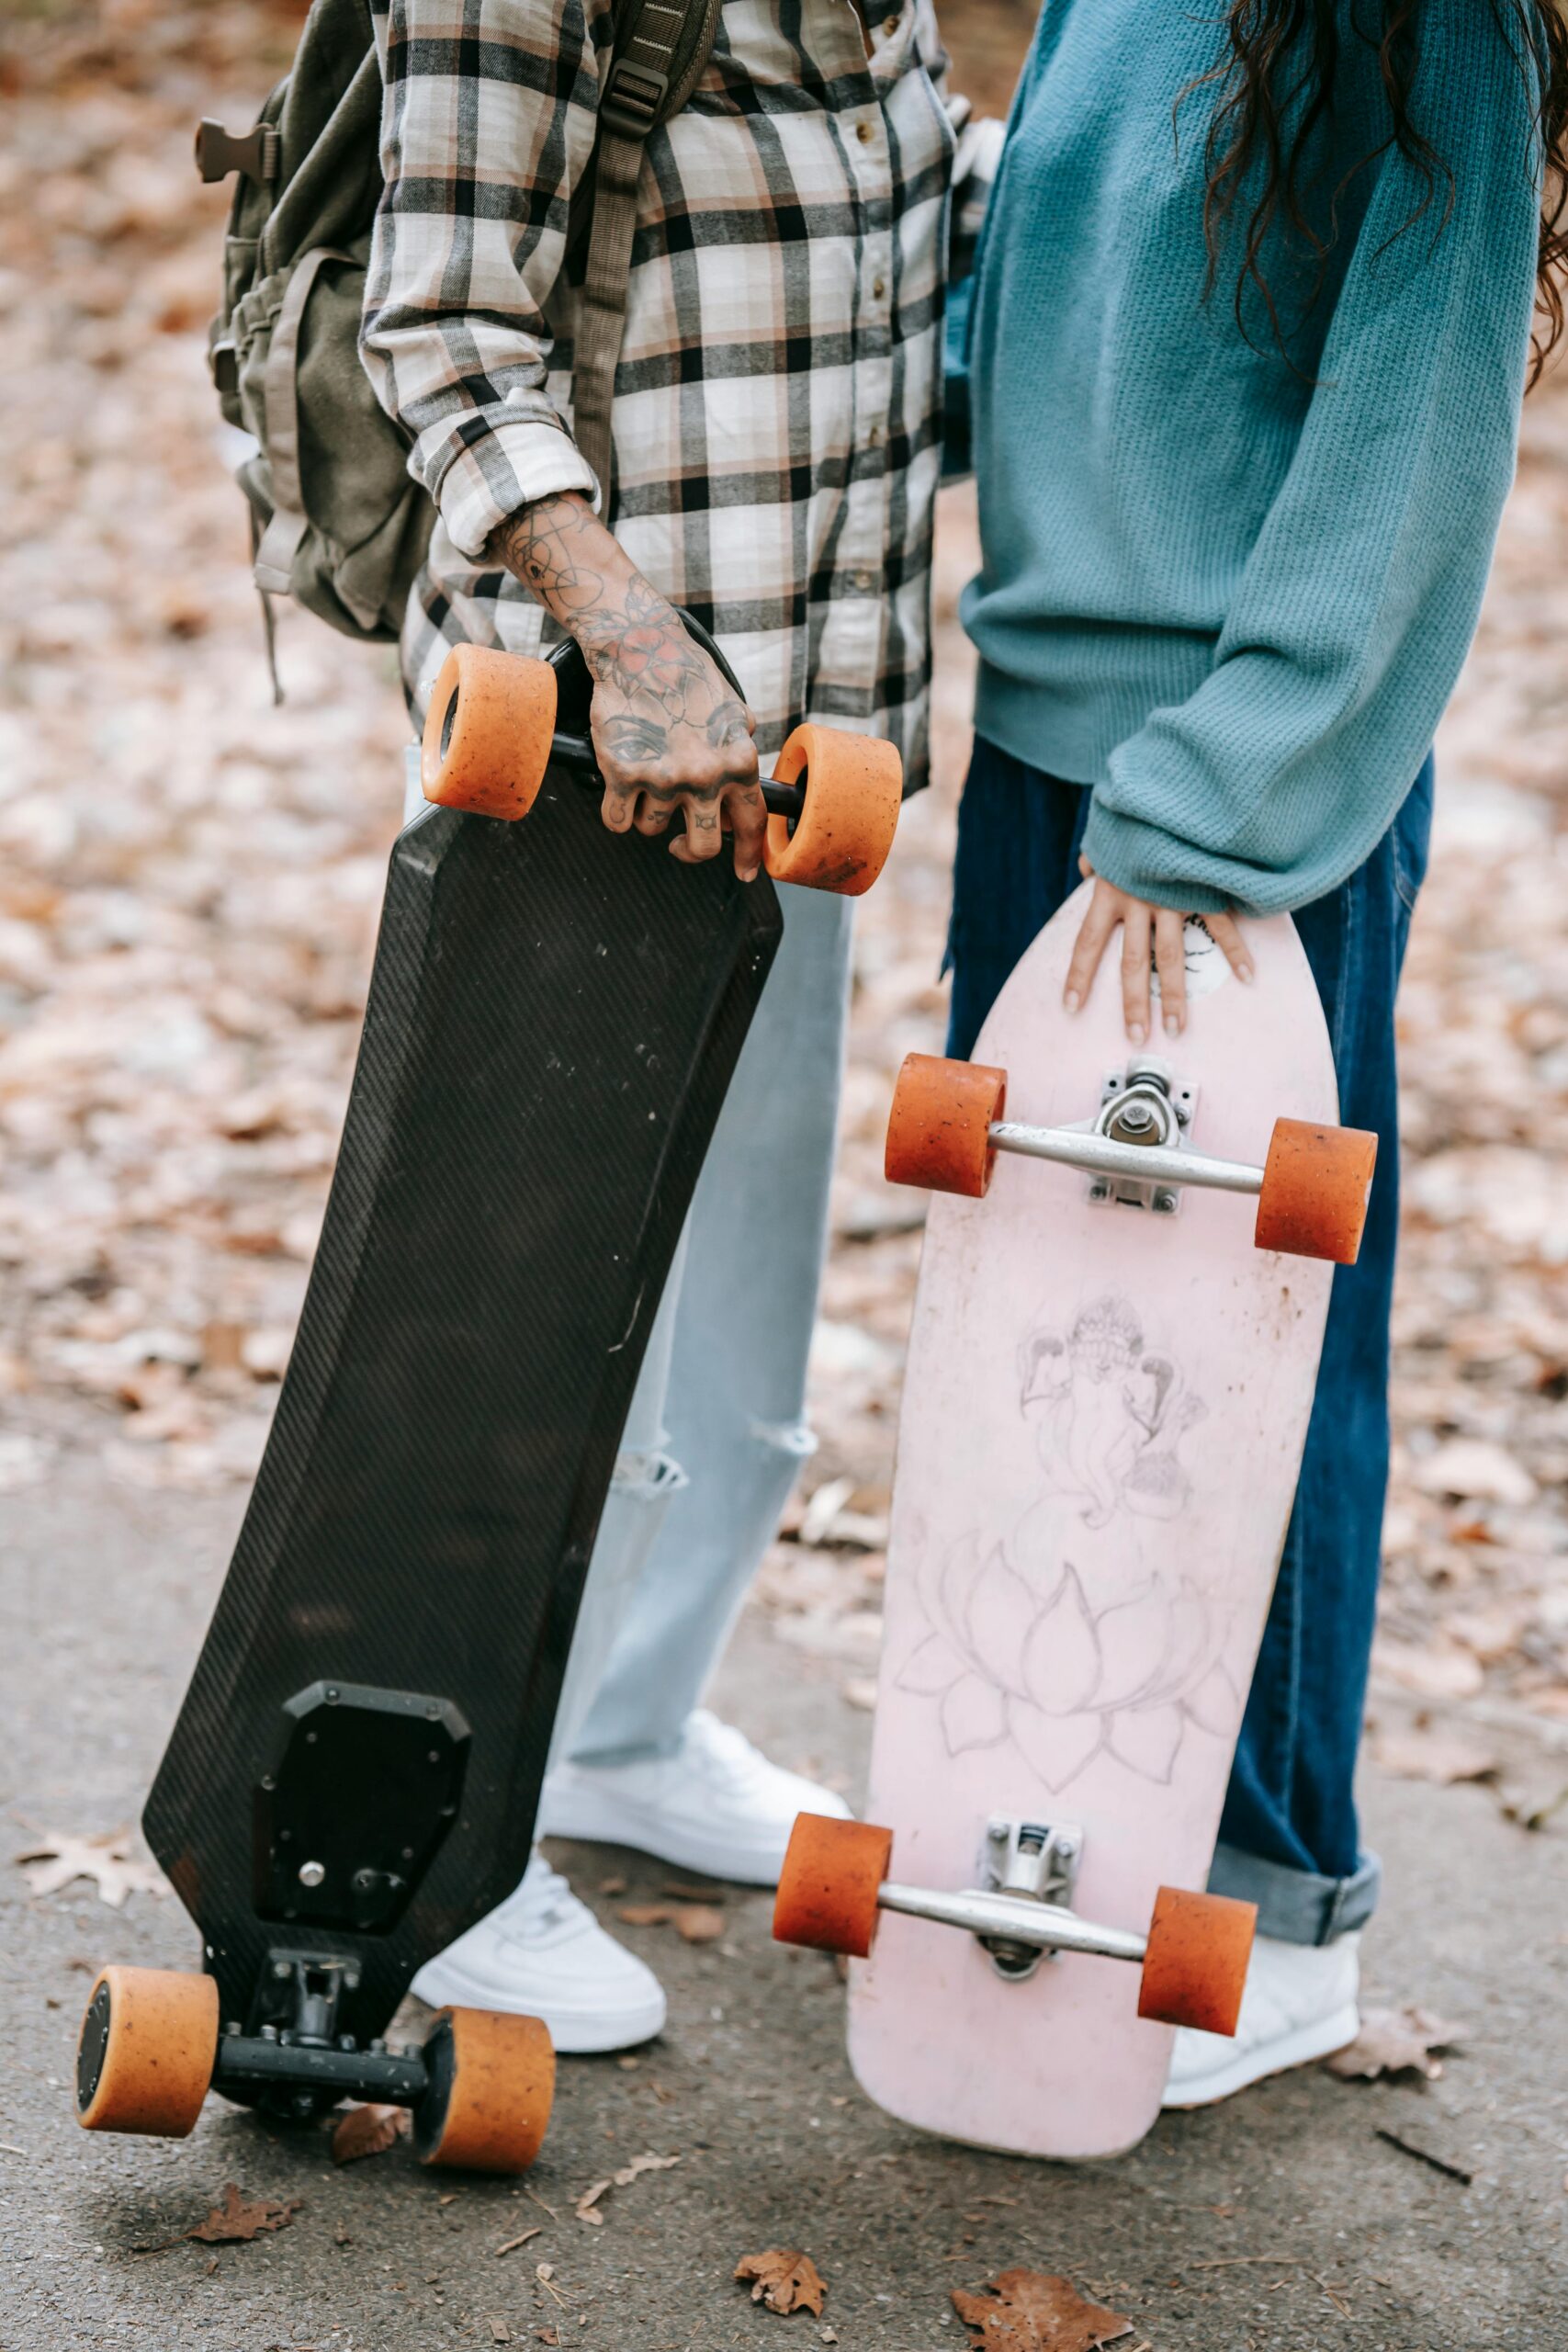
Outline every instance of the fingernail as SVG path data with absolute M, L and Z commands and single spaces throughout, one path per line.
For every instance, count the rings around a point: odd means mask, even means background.
M 1128 1023 L 1127 1033 L 1130 1041 L 1135 1045 L 1141 1045 L 1145 1041 L 1146 1032 L 1145 1025 L 1139 1022 Z
M 1174 1011 L 1166 1014 L 1164 1023 L 1166 1035 L 1174 1037 L 1180 1034 L 1182 1025 L 1179 1016 Z
M 1070 989 L 1066 991 L 1064 999 L 1065 1009 L 1070 1013 L 1076 1013 L 1080 1010 L 1081 998 L 1077 990 Z
M 1245 963 L 1238 967 L 1238 977 L 1244 984 L 1249 984 L 1255 979 L 1255 967 L 1249 963 Z

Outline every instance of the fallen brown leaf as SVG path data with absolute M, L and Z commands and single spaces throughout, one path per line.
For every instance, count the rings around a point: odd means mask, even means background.
M 34 1845 L 14 1858 L 27 1875 L 29 1893 L 35 1898 L 50 1895 L 80 1878 L 93 1882 L 100 1900 L 110 1907 L 121 1908 L 129 1894 L 143 1893 L 162 1897 L 170 1892 L 167 1881 L 131 1831 L 120 1830 L 90 1837 L 78 1837 L 57 1831 L 44 1831 Z
M 741 2258 L 733 2275 L 738 2281 L 751 2284 L 751 2300 L 782 2315 L 802 2309 L 819 2316 L 821 2312 L 828 2285 L 808 2256 L 799 2251 L 773 2248 Z
M 1482 1691 L 1485 1674 L 1480 1661 L 1470 1651 L 1457 1648 L 1436 1635 L 1421 1649 L 1380 1636 L 1374 1646 L 1372 1667 L 1374 1679 L 1390 1681 L 1418 1698 L 1434 1701 L 1472 1698 Z
M 681 2162 L 679 2155 L 660 2156 L 649 2151 L 630 2159 L 626 2165 L 586 2188 L 578 2199 L 574 2209 L 576 2218 L 591 2225 L 601 2226 L 604 2217 L 597 2208 L 602 2198 L 613 2188 L 626 2188 L 640 2175 L 649 2171 L 670 2169 Z
M 623 1923 L 637 1927 L 673 1925 L 683 1940 L 694 1943 L 719 1940 L 726 1931 L 725 1914 L 709 1905 L 655 1903 L 637 1903 L 618 1906 L 616 1916 Z
M 663 1895 L 675 1901 L 703 1904 L 721 1904 L 726 1898 L 727 1890 L 718 1886 L 706 1886 L 671 1882 L 665 1884 L 660 1891 Z
M 1342 2079 L 1372 2079 L 1415 2070 L 1429 2080 L 1439 2078 L 1443 2067 L 1434 2052 L 1450 2048 L 1461 2039 L 1466 2029 L 1408 2003 L 1397 2009 L 1377 2008 L 1364 2011 L 1357 2040 L 1324 2061 L 1327 2070 Z
M 1373 1727 L 1368 1746 L 1376 1763 L 1393 1775 L 1450 1785 L 1488 1778 L 1496 1771 L 1499 1759 L 1494 1750 L 1465 1736 L 1418 1721 L 1407 1726 Z
M 688 1943 L 700 1943 L 716 1940 L 726 1933 L 726 1920 L 723 1912 L 711 1905 L 694 1904 L 679 1905 L 673 1916 L 673 1923 L 680 1937 Z
M 1491 1442 L 1457 1438 L 1445 1442 L 1417 1463 L 1411 1473 L 1411 1483 L 1428 1495 L 1495 1501 L 1502 1504 L 1527 1505 L 1534 1499 L 1538 1489 L 1534 1478 L 1506 1449 Z
M 222 2189 L 222 2206 L 213 2209 L 204 2221 L 184 2234 L 191 2240 L 209 2244 L 250 2243 L 262 2234 L 274 2233 L 289 2225 L 304 2201 L 297 2199 L 282 2201 L 261 2199 L 245 2200 L 236 2184 L 229 2183 Z
M 996 2352 L 1094 2352 L 1133 2332 L 1129 2317 L 1085 2301 L 1066 2278 L 1015 2268 L 1002 2273 L 980 2291 L 953 2290 L 952 2302 L 961 2321 L 974 2332 L 973 2344 Z
M 337 2121 L 331 2137 L 331 2154 L 335 2163 L 342 2165 L 384 2152 L 411 2132 L 411 2120 L 407 2110 L 397 2106 L 374 2103 L 348 2107 Z
M 303 2200 L 244 2199 L 236 2183 L 227 2183 L 222 2191 L 222 2205 L 213 2208 L 202 2222 L 169 2239 L 132 2249 L 141 2255 L 159 2253 L 188 2241 L 209 2244 L 250 2243 L 259 2235 L 285 2229 L 302 2207 Z

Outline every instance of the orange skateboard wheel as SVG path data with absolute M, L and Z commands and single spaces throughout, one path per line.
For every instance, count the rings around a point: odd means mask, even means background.
M 903 767 L 897 747 L 880 739 L 854 734 L 808 722 L 795 728 L 778 754 L 772 781 L 782 786 L 804 786 L 803 811 L 794 822 L 780 814 L 769 817 L 764 854 L 766 868 L 774 880 L 852 896 L 863 894 L 878 877 L 892 845 L 902 799 Z
M 1256 1247 L 1351 1265 L 1356 1261 L 1364 1227 L 1377 1151 L 1377 1136 L 1366 1132 L 1281 1118 L 1275 1125 L 1267 1159 L 1255 1229 Z
M 543 2021 L 525 2015 L 457 2007 L 442 2010 L 423 2047 L 430 2085 L 414 2112 L 414 2144 L 422 2163 L 504 2174 L 519 2174 L 531 2167 L 544 2141 L 553 2102 L 556 2053 Z
M 557 713 L 557 674 L 547 662 L 465 643 L 448 651 L 429 702 L 422 742 L 422 786 L 427 802 L 511 821 L 525 815 L 534 802 L 548 764 Z
M 997 1154 L 987 1131 L 1005 1113 L 1008 1073 L 998 1068 L 913 1053 L 905 1057 L 896 1085 L 886 1143 L 885 1173 L 888 1182 L 979 1198 L 987 1191 Z
M 216 1979 L 203 1973 L 110 1965 L 100 1972 L 89 1995 L 77 2041 L 77 2120 L 87 2130 L 186 2137 L 195 2126 L 212 2076 L 220 2030 L 220 1997 Z
M 870 1952 L 878 1919 L 877 1893 L 887 1874 L 893 1840 L 891 1832 L 873 1825 L 802 1812 L 795 1818 L 777 1889 L 772 1930 L 775 1940 L 865 1958 Z
M 1230 2036 L 1235 2032 L 1253 1943 L 1258 1906 L 1247 1902 L 1162 1886 L 1157 1892 L 1143 1968 L 1138 2013 L 1143 2018 Z

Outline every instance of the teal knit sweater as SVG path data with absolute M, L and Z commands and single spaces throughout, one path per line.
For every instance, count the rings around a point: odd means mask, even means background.
M 1513 463 L 1532 307 L 1539 198 L 1532 90 L 1483 0 L 1425 0 L 1416 116 L 1454 175 L 1422 219 L 1400 231 L 1425 191 L 1392 146 L 1343 189 L 1326 268 L 1314 295 L 1302 249 L 1271 243 L 1264 266 L 1284 324 L 1286 358 L 1257 299 L 1237 330 L 1232 248 L 1207 299 L 1201 211 L 1212 89 L 1176 97 L 1219 59 L 1218 11 L 1178 0 L 1048 0 L 1014 107 L 978 264 L 968 356 L 984 566 L 964 594 L 962 617 L 981 655 L 977 729 L 1033 767 L 1094 788 L 1086 850 L 1096 869 L 1129 891 L 1189 909 L 1290 910 L 1329 891 L 1368 856 L 1416 775 L 1471 641 Z M 1309 151 L 1317 224 L 1326 237 L 1330 192 L 1387 128 L 1371 53 L 1346 39 L 1331 124 Z

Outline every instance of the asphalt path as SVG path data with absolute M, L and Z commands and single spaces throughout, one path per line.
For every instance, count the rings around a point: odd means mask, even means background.
M 1548 2351 L 1568 2340 L 1568 1837 L 1513 1827 L 1483 1792 L 1372 1780 L 1365 1791 L 1369 1832 L 1388 1865 L 1388 1896 L 1367 1946 L 1372 1995 L 1417 2001 L 1466 2028 L 1439 2080 L 1344 2085 L 1315 2067 L 1282 2077 L 1214 2110 L 1166 2118 L 1133 2155 L 1077 2169 L 986 2155 L 914 2133 L 859 2094 L 843 2057 L 841 1983 L 830 1960 L 773 1946 L 765 1895 L 729 1892 L 722 1939 L 688 1946 L 668 1926 L 616 1928 L 660 1971 L 671 1997 L 668 2031 L 635 2060 L 565 2061 L 547 2150 L 525 2185 L 423 2173 L 404 2146 L 343 2168 L 331 2164 L 324 2130 L 276 2131 L 213 2100 L 187 2143 L 87 2138 L 73 2123 L 70 2086 L 76 2024 L 91 1969 L 103 1960 L 189 1965 L 196 1939 L 176 1902 L 139 1895 L 112 1911 L 85 1883 L 35 1899 L 11 1860 L 38 1830 L 112 1831 L 136 1817 L 224 1564 L 243 1498 L 143 1493 L 107 1482 L 87 1432 L 70 1429 L 50 1484 L 0 1498 L 0 1666 L 7 1849 L 0 1849 L 5 2068 L 0 2075 L 0 2352 L 134 2346 L 333 2352 L 557 2343 L 637 2352 L 717 2352 L 732 2345 L 955 2347 L 968 2342 L 948 2297 L 1016 2266 L 1058 2274 L 1134 2321 L 1124 2352 L 1276 2352 L 1344 2345 L 1367 2352 Z M 859 1783 L 869 1720 L 845 1704 L 837 1679 L 749 1617 L 725 1668 L 716 1702 L 783 1759 Z M 829 2284 L 823 2317 L 773 2315 L 732 2278 L 739 2258 L 773 2246 L 807 2252 Z M 604 1915 L 660 1894 L 672 1874 L 649 1860 L 599 1848 L 557 1853 Z M 246 2197 L 300 2201 L 290 2225 L 248 2244 L 214 2246 L 183 2239 L 233 2181 Z M 574 2217 L 582 2190 L 645 2153 L 680 2160 L 607 2192 L 597 2227 Z

